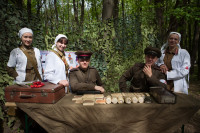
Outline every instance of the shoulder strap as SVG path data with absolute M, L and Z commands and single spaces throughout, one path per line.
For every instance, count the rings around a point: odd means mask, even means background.
M 51 51 L 54 52 L 62 61 L 62 59 L 58 52 L 54 50 Z
M 32 64 L 35 71 L 36 75 L 40 81 L 42 81 L 41 77 L 38 71 L 37 66 L 36 64 L 30 56 L 26 51 L 24 48 L 20 47 L 19 47 L 23 52 L 26 56 L 29 61 L 30 59 L 30 61 Z
M 70 72 L 77 71 L 78 71 L 78 68 L 72 68 L 70 71 Z
M 51 51 L 53 52 L 64 62 L 66 70 L 66 75 L 68 75 L 68 72 L 69 66 L 66 60 L 66 59 L 65 57 L 65 61 L 64 61 L 58 52 L 54 50 Z

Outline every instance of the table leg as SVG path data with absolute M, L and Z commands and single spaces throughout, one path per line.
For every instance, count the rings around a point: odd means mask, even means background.
M 181 128 L 181 133 L 184 133 L 184 123 Z
M 28 133 L 28 128 L 29 130 L 28 123 L 28 116 L 25 112 L 25 133 Z
M 29 124 L 29 119 L 28 121 L 29 117 L 25 112 L 25 133 L 29 133 L 29 128 L 32 123 L 30 122 Z

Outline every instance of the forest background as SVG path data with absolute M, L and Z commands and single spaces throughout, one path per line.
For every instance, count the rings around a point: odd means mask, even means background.
M 59 34 L 66 34 L 69 40 L 66 51 L 89 50 L 94 53 L 91 61 L 91 65 L 97 68 L 105 85 L 106 90 L 109 91 L 115 92 L 119 91 L 118 85 L 118 81 L 123 72 L 137 62 L 144 62 L 144 57 L 143 50 L 148 46 L 152 46 L 160 48 L 166 41 L 169 33 L 172 31 L 180 32 L 182 36 L 180 46 L 188 50 L 191 56 L 191 65 L 190 75 L 194 77 L 195 80 L 200 80 L 200 46 L 200 19 L 200 0 L 0 0 L 0 29 L 1 33 L 0 38 L 0 51 L 1 55 L 0 60 L 0 94 L 1 104 L 4 105 L 4 94 L 3 90 L 5 86 L 12 84 L 13 79 L 7 75 L 6 66 L 9 56 L 11 50 L 19 46 L 20 40 L 17 34 L 20 29 L 24 27 L 32 28 L 34 35 L 33 46 L 43 50 L 50 50 L 55 38 Z M 4 119 L 1 112 L 0 114 L 0 118 Z

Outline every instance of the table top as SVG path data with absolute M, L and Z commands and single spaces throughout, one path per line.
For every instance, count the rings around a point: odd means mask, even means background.
M 200 109 L 200 101 L 189 95 L 181 94 L 177 94 L 176 104 L 166 104 L 148 103 L 126 104 L 108 104 L 104 105 L 84 106 L 81 104 L 76 104 L 72 99 L 74 95 L 72 94 L 66 94 L 61 100 L 54 104 L 23 103 L 16 103 L 19 108 L 25 112 L 49 133 L 56 133 L 60 132 L 65 133 L 74 133 L 78 132 L 80 133 L 101 132 L 105 133 L 110 132 L 119 133 L 124 132 L 129 133 L 158 133 L 163 132 L 170 133 L 189 121 L 192 116 Z

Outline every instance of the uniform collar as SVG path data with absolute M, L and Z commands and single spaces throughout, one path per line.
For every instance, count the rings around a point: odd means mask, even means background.
M 178 49 L 179 49 L 177 45 L 172 51 L 169 51 L 169 47 L 166 48 L 165 53 L 165 54 L 168 53 L 176 55 L 178 54 Z
M 27 46 L 23 44 L 22 43 L 21 47 L 26 50 L 33 50 L 33 47 L 31 46 Z
M 84 72 L 88 71 L 89 67 L 89 65 L 87 69 L 82 69 L 79 65 L 79 69 L 83 72 Z

